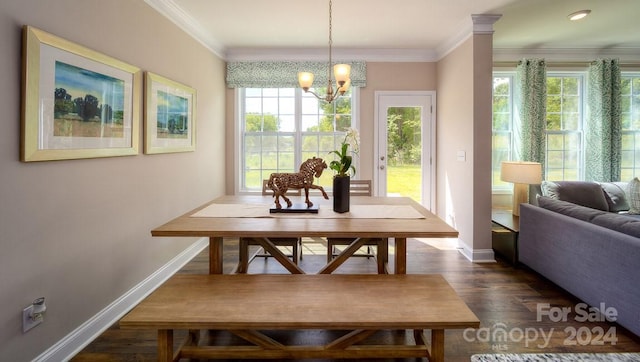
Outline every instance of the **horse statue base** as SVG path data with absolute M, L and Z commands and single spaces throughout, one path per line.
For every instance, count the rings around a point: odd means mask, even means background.
M 268 211 L 272 214 L 279 213 L 306 213 L 317 214 L 319 211 L 319 205 L 314 205 L 310 207 L 303 203 L 292 203 L 292 207 L 282 208 L 273 207 Z

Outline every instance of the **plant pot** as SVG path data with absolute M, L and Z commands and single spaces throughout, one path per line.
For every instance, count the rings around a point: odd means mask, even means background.
M 335 212 L 342 213 L 349 211 L 350 201 L 350 176 L 335 176 L 333 179 L 333 209 Z

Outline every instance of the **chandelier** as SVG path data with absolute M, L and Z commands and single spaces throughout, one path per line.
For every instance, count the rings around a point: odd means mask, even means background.
M 335 100 L 346 92 L 350 85 L 350 65 L 346 64 L 339 64 L 333 65 L 333 69 L 336 83 L 337 90 L 333 91 L 333 83 L 331 74 L 332 62 L 332 0 L 329 0 L 329 50 L 328 73 L 328 83 L 326 93 L 323 97 L 314 92 L 309 90 L 313 83 L 314 78 L 314 74 L 310 72 L 298 72 L 298 81 L 300 86 L 304 91 L 312 94 L 317 98 L 330 103 Z

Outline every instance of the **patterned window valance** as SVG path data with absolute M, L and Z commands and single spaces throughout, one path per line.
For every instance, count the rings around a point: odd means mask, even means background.
M 275 88 L 298 87 L 297 73 L 301 71 L 306 71 L 311 72 L 315 75 L 314 86 L 318 87 L 322 87 L 326 86 L 328 79 L 328 62 L 267 61 L 260 61 L 258 62 L 231 62 L 227 63 L 227 73 L 226 77 L 227 87 L 232 88 Z M 351 65 L 351 85 L 357 87 L 366 87 L 366 62 L 341 62 Z

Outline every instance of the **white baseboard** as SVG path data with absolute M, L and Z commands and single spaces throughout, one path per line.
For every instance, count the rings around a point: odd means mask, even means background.
M 209 238 L 201 238 L 184 251 L 140 283 L 77 328 L 33 360 L 38 362 L 43 361 L 59 362 L 69 360 L 128 312 L 132 308 L 180 269 L 209 245 Z
M 473 249 L 469 248 L 467 244 L 461 241 L 459 244 L 460 245 L 459 252 L 464 256 L 470 261 L 476 263 L 487 263 L 492 262 L 490 263 L 496 262 L 494 253 L 493 249 Z

